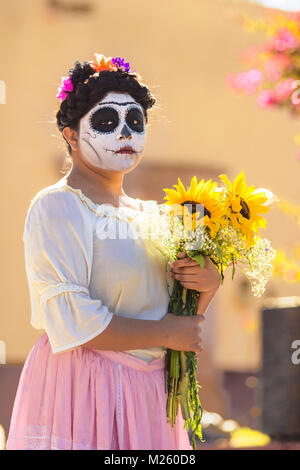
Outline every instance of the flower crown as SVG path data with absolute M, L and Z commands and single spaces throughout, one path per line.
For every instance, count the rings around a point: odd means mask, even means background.
M 128 73 L 132 73 L 136 72 L 131 70 L 129 62 L 125 62 L 125 58 L 115 57 L 106 57 L 102 54 L 94 53 L 94 59 L 87 63 L 96 71 L 92 76 L 98 74 L 103 70 L 109 70 L 116 71 L 120 69 Z M 74 86 L 72 82 L 71 75 L 66 77 L 62 77 L 62 81 L 61 86 L 58 87 L 58 92 L 56 96 L 61 102 L 67 98 L 68 94 L 74 91 Z

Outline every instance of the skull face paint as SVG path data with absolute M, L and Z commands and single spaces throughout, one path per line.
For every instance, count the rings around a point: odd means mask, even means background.
M 100 101 L 85 115 L 81 118 L 79 128 L 79 146 L 84 156 L 93 166 L 108 170 L 120 171 L 129 169 L 137 165 L 145 146 L 145 120 L 142 106 L 138 103 L 127 93 L 110 92 Z

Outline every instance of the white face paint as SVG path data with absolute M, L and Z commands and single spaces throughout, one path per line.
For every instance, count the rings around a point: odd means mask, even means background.
M 146 136 L 145 129 L 145 120 L 142 106 L 138 103 L 127 93 L 110 92 L 85 115 L 81 118 L 79 128 L 79 146 L 84 156 L 93 166 L 108 170 L 120 171 L 129 169 L 137 164 L 144 149 Z M 133 151 L 127 150 L 129 146 Z M 121 153 L 119 150 L 125 147 Z

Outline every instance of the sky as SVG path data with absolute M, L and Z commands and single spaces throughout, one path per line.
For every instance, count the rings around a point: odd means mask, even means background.
M 300 0 L 249 0 L 255 3 L 258 3 L 267 7 L 274 8 L 276 8 L 287 11 L 300 11 Z

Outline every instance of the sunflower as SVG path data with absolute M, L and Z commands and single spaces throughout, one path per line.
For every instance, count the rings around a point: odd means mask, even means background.
M 194 176 L 188 189 L 186 190 L 179 177 L 178 180 L 178 185 L 172 185 L 177 189 L 163 188 L 163 189 L 168 195 L 163 198 L 167 200 L 166 204 L 173 206 L 172 210 L 173 214 L 181 216 L 184 224 L 185 222 L 184 217 L 187 217 L 189 212 L 185 210 L 185 205 L 189 210 L 191 209 L 192 229 L 195 230 L 197 220 L 201 222 L 204 217 L 204 226 L 208 227 L 212 238 L 215 238 L 217 232 L 222 222 L 224 213 L 224 207 L 222 202 L 221 193 L 217 188 L 217 183 L 213 183 L 211 179 L 205 182 L 203 179 L 198 182 L 196 176 Z M 202 205 L 204 208 L 204 215 L 202 211 Z
M 267 195 L 263 192 L 258 191 L 254 186 L 247 187 L 245 180 L 244 172 L 242 171 L 235 179 L 231 185 L 231 183 L 226 175 L 221 175 L 219 176 L 226 188 L 226 202 L 225 204 L 227 213 L 232 223 L 233 227 L 242 231 L 246 239 L 248 246 L 252 245 L 254 242 L 254 236 L 256 232 L 259 233 L 259 227 L 266 227 L 266 221 L 260 214 L 268 213 L 269 209 L 265 204 L 268 199 Z

